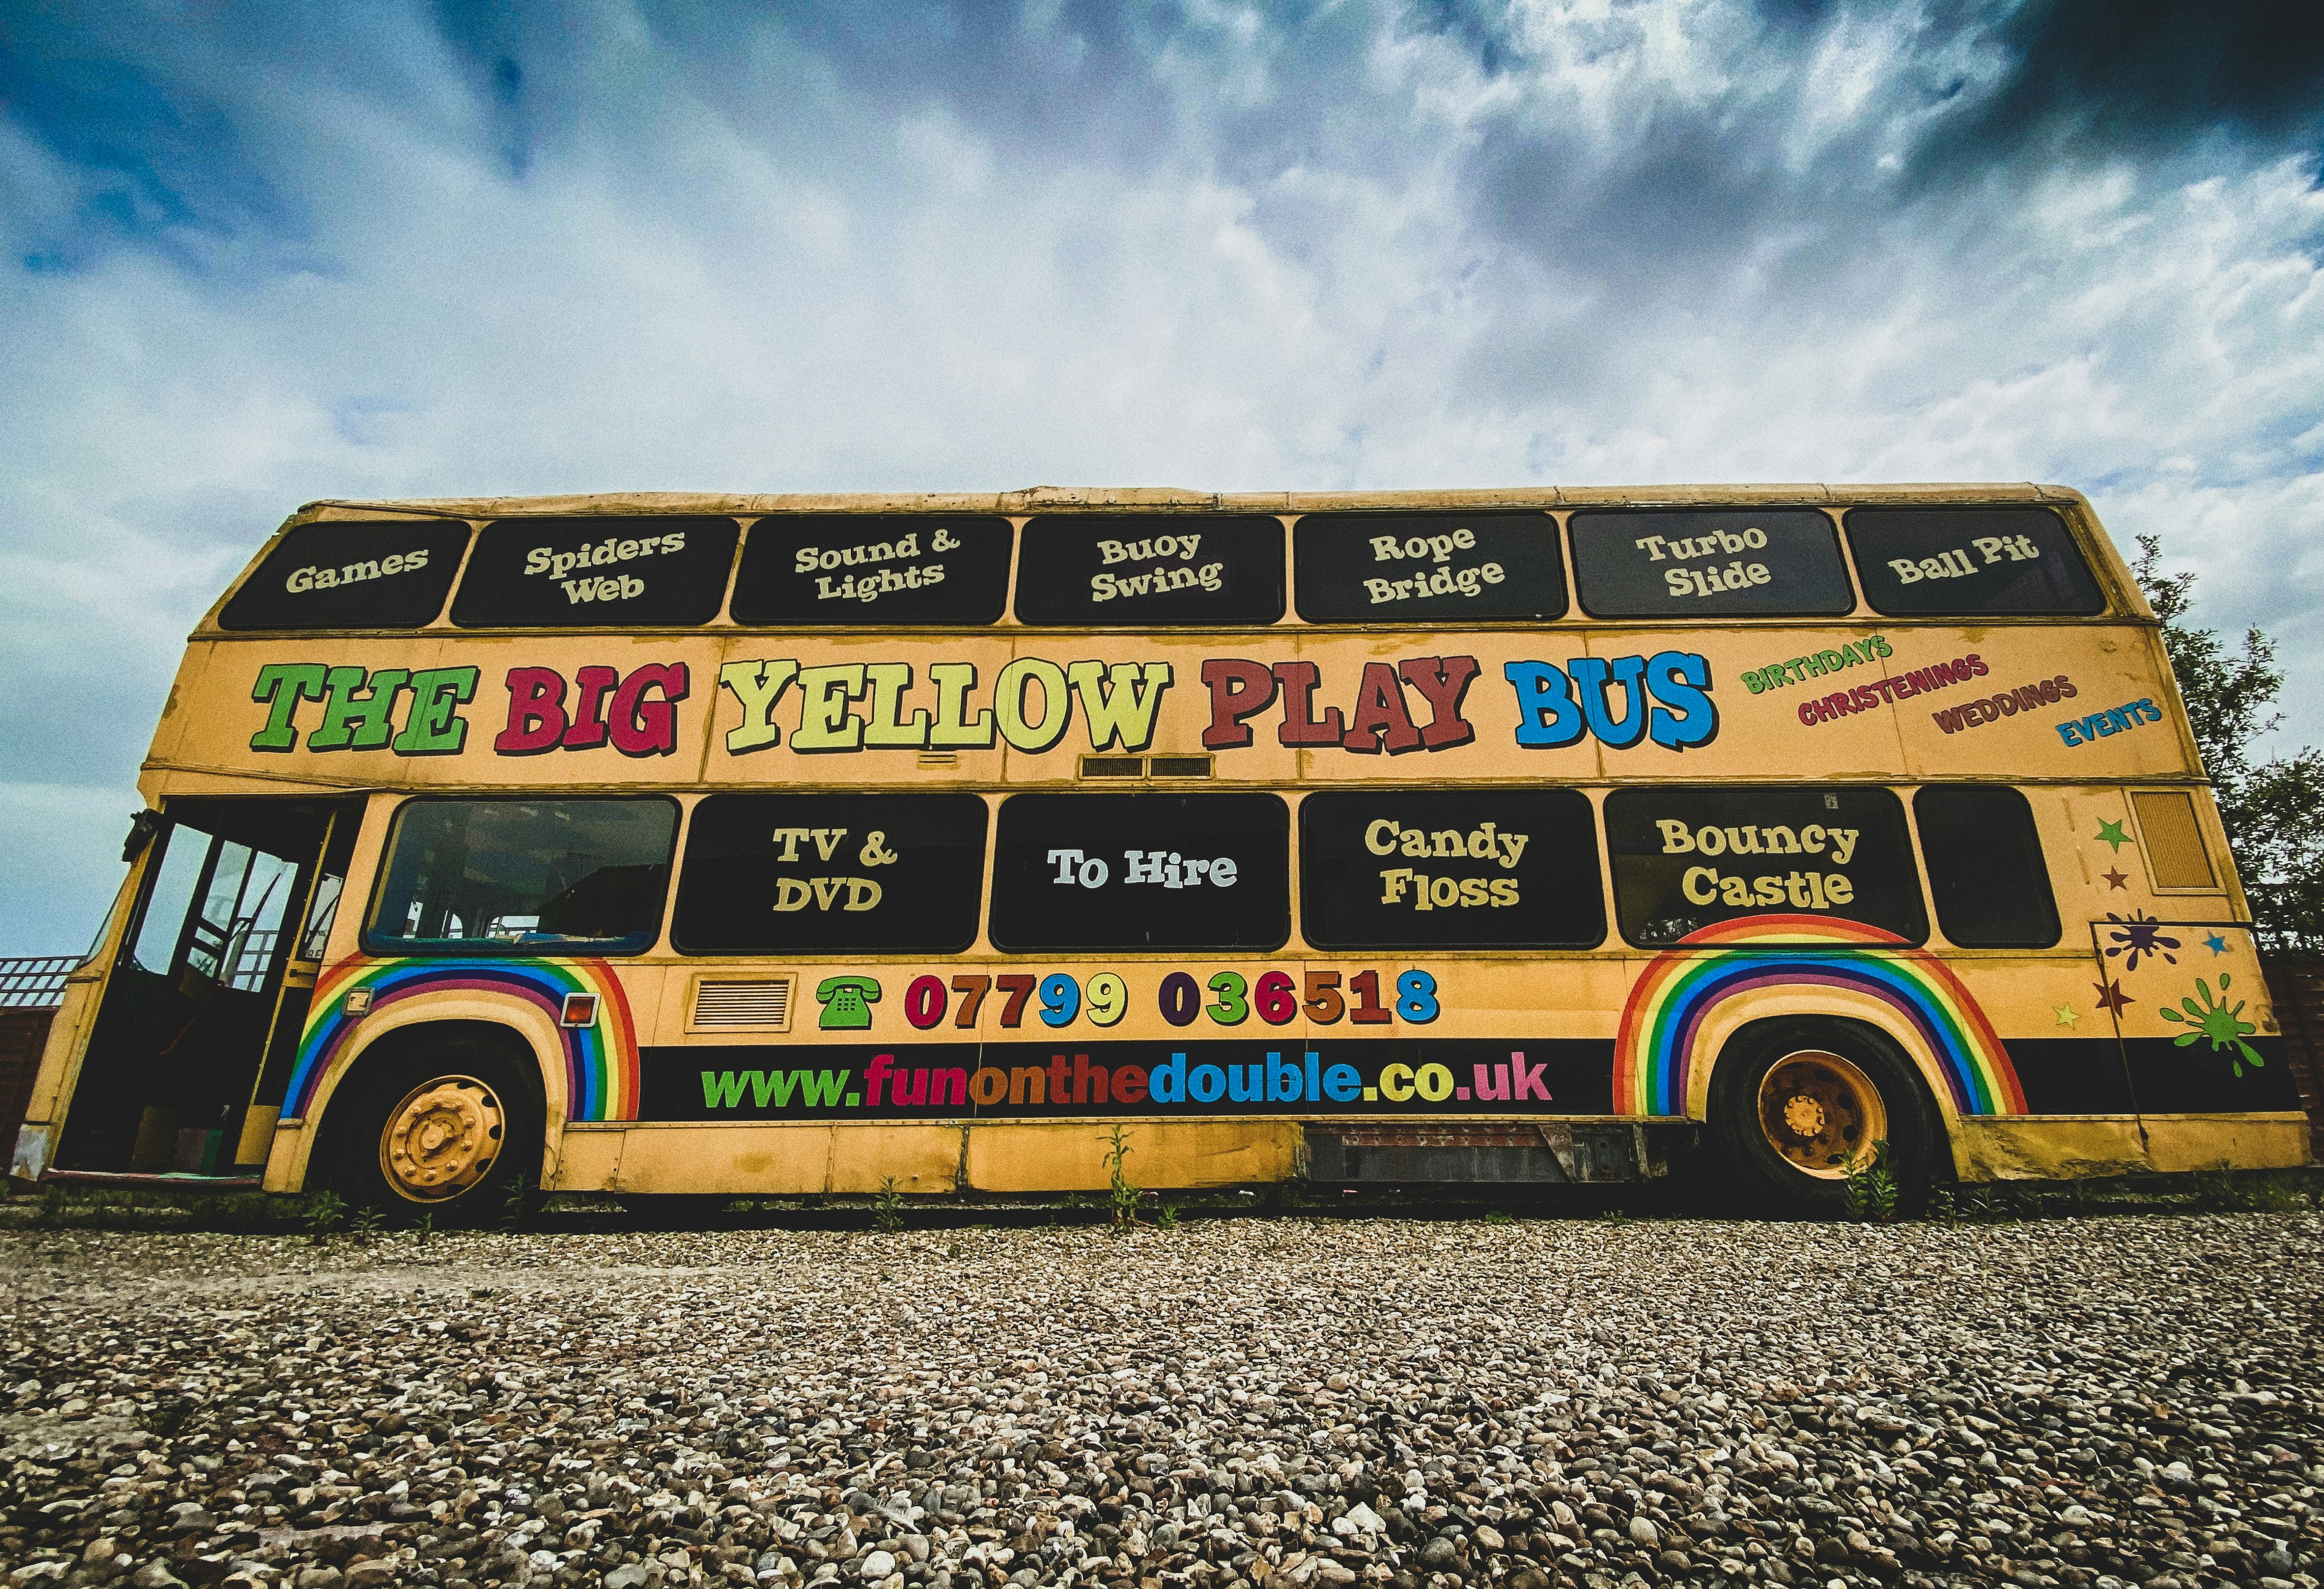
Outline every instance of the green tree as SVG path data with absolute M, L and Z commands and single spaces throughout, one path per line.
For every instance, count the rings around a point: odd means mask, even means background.
M 2324 947 L 2324 753 L 2309 747 L 2256 760 L 2255 743 L 2281 725 L 2282 713 L 2273 710 L 2284 683 L 2273 640 L 2255 627 L 2246 630 L 2240 653 L 2231 651 L 2216 630 L 2193 628 L 2189 620 L 2194 574 L 2163 574 L 2159 537 L 2141 535 L 2135 574 L 2163 624 L 2163 637 L 2252 910 L 2266 941 L 2285 946 Z

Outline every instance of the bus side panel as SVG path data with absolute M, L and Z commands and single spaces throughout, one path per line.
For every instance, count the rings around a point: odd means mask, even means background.
M 1280 1119 L 1140 1121 L 1124 1126 L 1122 1135 L 1130 1153 L 1123 1165 L 1124 1177 L 1142 1188 L 1196 1188 L 1281 1181 L 1296 1174 L 1301 1133 L 1296 1122 Z M 1102 1190 L 1111 1185 L 1108 1134 L 1093 1120 L 972 1125 L 966 1158 L 966 1184 L 981 1191 L 1010 1192 Z
M 2001 1180 L 2071 1178 L 2116 1175 L 2147 1167 L 2146 1147 L 2135 1116 L 2016 1117 L 1964 1117 L 1952 1122 L 1956 1174 L 1965 1183 Z
M 2279 1113 L 2264 1115 L 2223 1116 L 2148 1115 L 2142 1119 L 2148 1137 L 2150 1167 L 2163 1172 L 2217 1170 L 2224 1166 L 2243 1169 L 2301 1167 L 2311 1162 L 2310 1124 L 2305 1114 Z
M 38 1180 L 53 1162 L 80 1069 L 109 978 L 109 969 L 118 956 L 148 868 L 161 846 L 149 843 L 130 867 L 108 914 L 104 932 L 94 952 L 69 975 L 61 1004 L 51 1022 L 12 1155 L 10 1175 L 24 1180 Z

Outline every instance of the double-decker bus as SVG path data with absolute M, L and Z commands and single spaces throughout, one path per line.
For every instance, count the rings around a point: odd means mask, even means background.
M 56 1023 L 13 1162 L 19 1178 L 213 1177 L 454 1223 L 552 1190 L 646 1197 L 1059 1191 L 1105 1187 L 1114 1144 L 1146 1187 L 1603 1182 L 1653 1178 L 1692 1158 L 1760 1204 L 1828 1209 L 1882 1156 L 1909 1199 L 1934 1181 L 2304 1163 L 2308 1142 L 2232 864 L 2150 610 L 2081 496 L 2052 487 L 1484 491 L 1319 496 L 1047 490 L 982 496 L 673 496 L 314 503 L 285 522 L 194 632 L 144 765 L 124 886 Z

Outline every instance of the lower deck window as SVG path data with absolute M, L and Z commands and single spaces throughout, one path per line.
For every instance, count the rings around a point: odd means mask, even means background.
M 678 813 L 676 802 L 665 796 L 543 800 L 417 798 L 398 812 L 374 913 L 364 934 L 366 951 L 380 954 L 478 951 L 636 953 L 650 948 L 659 933 Z
M 684 953 L 714 954 L 879 951 L 958 952 L 974 941 L 988 813 L 982 797 L 958 794 L 736 794 L 708 795 L 694 808 L 673 925 L 673 941 Z
M 2060 941 L 2061 924 L 2034 817 L 2025 797 L 2017 789 L 1997 785 L 1955 785 L 1923 787 L 1914 796 L 1914 812 L 1939 922 L 1947 938 L 1961 947 L 2047 948 Z
M 1450 792 L 1334 792 L 1308 795 L 1300 808 L 1302 923 L 1306 941 L 1322 949 L 1587 948 L 1603 941 L 1605 915 L 1594 820 L 1588 796 L 1571 789 Z
M 1773 935 L 1816 941 L 1819 922 L 1854 921 L 1915 943 L 1926 938 L 1925 914 L 1901 805 L 1892 792 L 1878 788 L 1813 785 L 1725 788 L 1633 788 L 1615 791 L 1607 797 L 1605 813 L 1618 920 L 1624 938 L 1641 947 L 1672 946 L 1710 928 L 1746 918 L 1764 918 Z
M 1012 795 L 1000 808 L 993 877 L 990 936 L 1005 951 L 1066 950 L 1276 949 L 1289 937 L 1287 806 L 1274 794 L 1115 794 Z

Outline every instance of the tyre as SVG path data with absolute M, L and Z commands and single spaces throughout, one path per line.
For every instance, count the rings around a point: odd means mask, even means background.
M 1925 1200 L 1941 1139 L 1941 1120 L 1915 1068 L 1892 1041 L 1872 1027 L 1850 1021 L 1790 1019 L 1749 1026 L 1732 1039 L 1713 1069 L 1708 1103 L 1710 1134 L 1725 1169 L 1749 1199 L 1773 1211 L 1833 1218 L 1845 1213 L 1849 1177 L 1874 1169 L 1880 1144 L 1886 1142 L 1898 1212 L 1915 1212 Z
M 355 1079 L 355 1094 L 334 1110 L 332 1186 L 352 1208 L 373 1210 L 387 1225 L 413 1225 L 424 1218 L 439 1227 L 473 1227 L 503 1223 L 536 1206 L 545 1116 L 532 1057 L 510 1044 L 466 1033 L 433 1034 L 422 1030 L 391 1052 L 368 1061 Z

